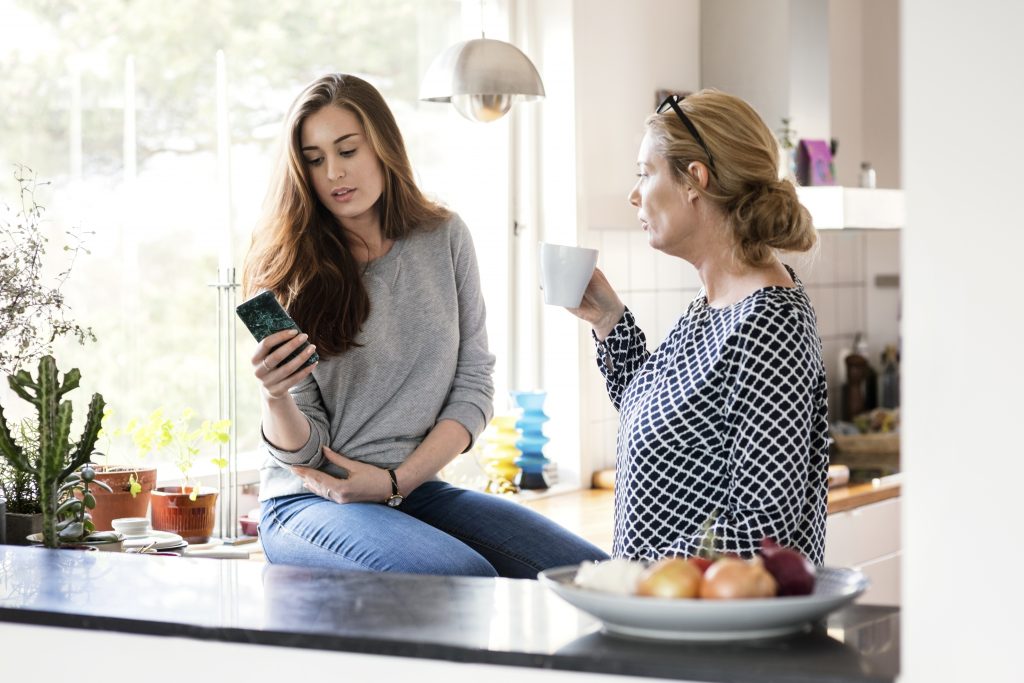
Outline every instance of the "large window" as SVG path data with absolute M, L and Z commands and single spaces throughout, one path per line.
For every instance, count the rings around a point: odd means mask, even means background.
M 453 42 L 475 37 L 480 27 L 480 2 L 457 0 L 306 0 L 300 3 L 241 0 L 178 0 L 172 3 L 108 0 L 77 3 L 0 0 L 0 195 L 9 204 L 15 199 L 14 164 L 28 165 L 46 185 L 36 195 L 45 207 L 55 253 L 69 225 L 86 232 L 89 254 L 79 257 L 65 290 L 76 321 L 94 328 L 98 341 L 84 346 L 62 342 L 56 351 L 61 368 L 80 367 L 86 392 L 101 391 L 121 422 L 160 407 L 173 414 L 188 406 L 200 415 L 215 418 L 218 410 L 216 293 L 212 287 L 223 247 L 239 271 L 266 189 L 272 153 L 285 111 L 304 83 L 331 70 L 358 74 L 378 86 L 395 111 L 423 189 L 464 216 L 474 235 L 484 277 L 491 343 L 500 363 L 496 374 L 499 408 L 506 391 L 508 268 L 508 124 L 471 124 L 445 105 L 418 102 L 419 81 L 433 57 Z M 248 365 L 255 343 L 238 327 L 238 450 L 252 450 L 257 442 L 258 396 Z M 230 195 L 218 183 L 217 51 L 225 54 L 231 169 Z M 488 22 L 501 21 L 502 4 L 489 4 Z M 504 25 L 487 27 L 500 35 Z M 229 202 L 232 220 L 223 219 Z

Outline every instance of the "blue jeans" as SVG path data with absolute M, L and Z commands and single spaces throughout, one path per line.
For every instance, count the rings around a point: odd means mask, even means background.
M 376 503 L 339 504 L 309 493 L 274 498 L 263 503 L 259 528 L 265 555 L 269 562 L 346 570 L 521 578 L 535 578 L 539 571 L 553 567 L 609 559 L 605 552 L 528 508 L 495 495 L 462 489 L 434 479 L 416 488 L 397 509 Z

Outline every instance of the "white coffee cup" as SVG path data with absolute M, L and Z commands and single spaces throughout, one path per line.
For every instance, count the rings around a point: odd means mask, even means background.
M 540 278 L 546 304 L 574 308 L 579 306 L 597 263 L 598 250 L 587 248 L 553 244 L 541 242 L 540 246 Z

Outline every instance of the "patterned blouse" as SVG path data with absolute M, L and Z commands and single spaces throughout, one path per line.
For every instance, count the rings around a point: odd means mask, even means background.
M 611 400 L 620 413 L 617 443 L 613 556 L 634 559 L 654 559 L 673 554 L 694 555 L 700 548 L 706 526 L 710 525 L 717 550 L 751 557 L 766 535 L 801 552 L 817 566 L 823 563 L 827 492 L 827 408 L 826 381 L 814 311 L 800 281 L 790 269 L 796 287 L 765 287 L 727 308 L 711 308 L 702 290 L 654 354 L 647 351 L 645 336 L 628 310 L 604 342 L 597 342 L 598 360 Z

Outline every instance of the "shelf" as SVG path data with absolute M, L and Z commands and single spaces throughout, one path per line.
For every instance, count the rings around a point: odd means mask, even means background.
M 798 187 L 797 192 L 801 202 L 810 212 L 815 226 L 818 230 L 833 229 L 899 229 L 905 224 L 905 209 L 903 191 L 898 189 L 871 189 L 831 186 L 827 187 Z

